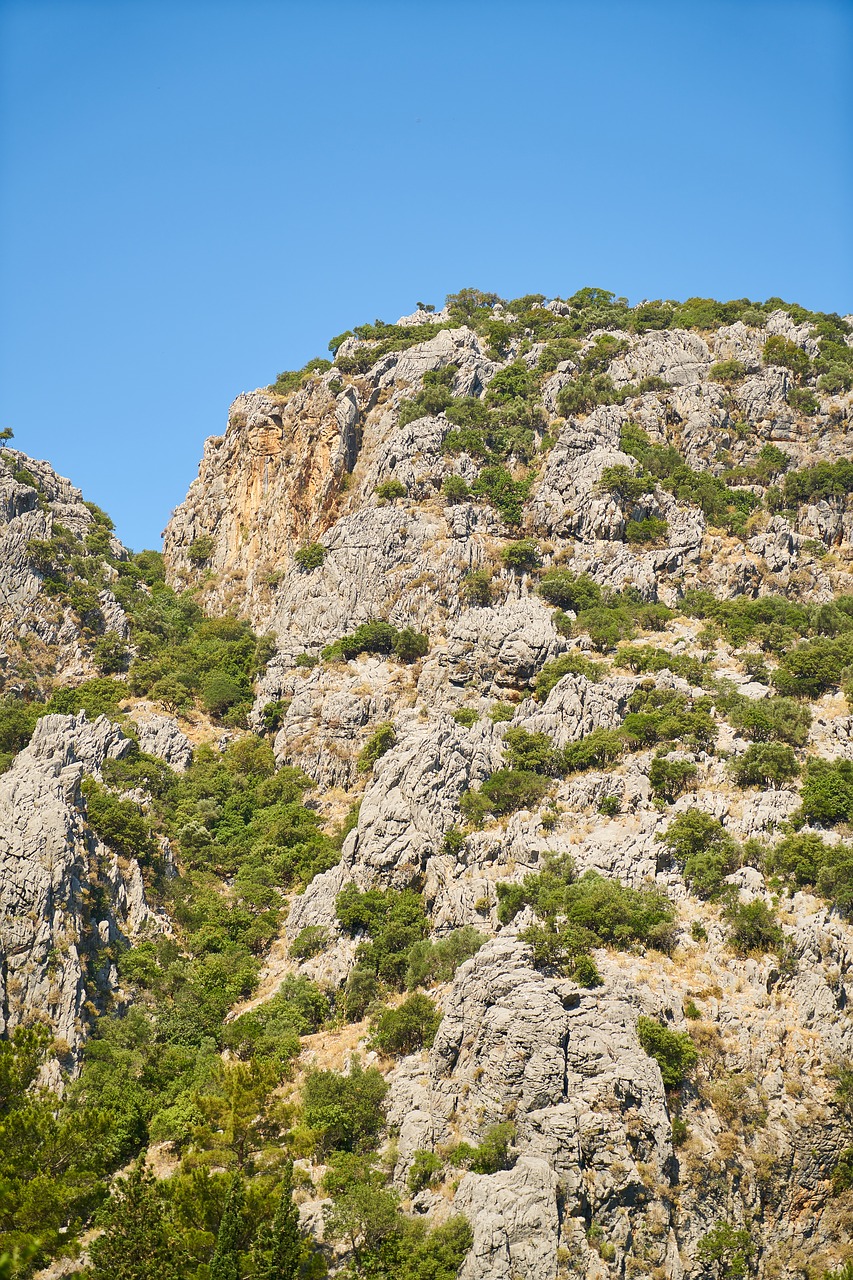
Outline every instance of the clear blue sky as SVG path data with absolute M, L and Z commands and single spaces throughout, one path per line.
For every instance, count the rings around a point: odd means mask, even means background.
M 120 535 L 136 549 L 153 544 L 196 471 L 204 437 L 222 431 L 230 399 L 325 351 L 328 337 L 366 319 L 395 319 L 419 300 L 441 304 L 446 293 L 471 284 L 509 297 L 532 291 L 565 295 L 588 283 L 640 300 L 648 296 L 784 297 L 823 310 L 853 311 L 853 2 L 731 0 L 488 3 L 484 1 L 180 0 L 0 0 L 0 424 L 13 427 L 19 447 L 52 463 L 113 515 Z

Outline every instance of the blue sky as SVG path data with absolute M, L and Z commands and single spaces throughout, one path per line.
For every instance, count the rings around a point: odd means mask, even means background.
M 587 283 L 630 297 L 783 297 L 822 310 L 853 311 L 853 4 L 816 0 L 563 3 L 446 1 L 143 0 L 0 0 L 0 426 L 12 426 L 19 448 L 50 461 L 114 516 L 120 536 L 135 548 L 159 545 L 159 532 L 195 474 L 204 438 L 223 429 L 230 399 L 325 351 L 329 336 L 364 320 L 388 319 L 470 284 L 510 297 L 534 291 L 565 296 Z

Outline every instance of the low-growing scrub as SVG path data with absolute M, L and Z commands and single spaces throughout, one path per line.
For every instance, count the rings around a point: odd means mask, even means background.
M 687 1033 L 673 1031 L 656 1020 L 641 1015 L 637 1025 L 638 1038 L 645 1052 L 656 1060 L 660 1068 L 665 1089 L 673 1091 L 680 1089 L 698 1061 L 698 1051 Z
M 394 654 L 401 662 L 413 662 L 427 653 L 429 646 L 427 637 L 409 628 L 399 630 L 385 621 L 372 621 L 360 625 L 353 633 L 341 637 L 322 651 L 323 661 L 348 661 L 364 653 L 388 655 Z

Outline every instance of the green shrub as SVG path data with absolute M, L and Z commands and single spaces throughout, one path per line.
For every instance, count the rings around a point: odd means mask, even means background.
M 780 742 L 797 747 L 805 746 L 812 718 L 811 708 L 790 698 L 782 697 L 772 697 L 754 700 L 743 697 L 735 697 L 725 706 L 725 714 L 730 723 L 754 742 L 759 743 Z
M 460 588 L 460 594 L 464 602 L 470 605 L 484 607 L 489 605 L 492 600 L 492 574 L 485 570 L 477 570 L 466 575 L 462 580 Z
M 100 670 L 107 675 L 123 672 L 127 669 L 129 661 L 129 651 L 125 642 L 117 632 L 109 631 L 94 642 L 93 649 L 93 657 Z
M 237 678 L 225 670 L 212 671 L 203 682 L 201 690 L 201 697 L 204 707 L 212 716 L 220 718 L 242 701 L 245 696 L 244 686 Z
M 377 496 L 381 499 L 387 501 L 392 501 L 398 498 L 402 498 L 406 497 L 408 491 L 406 486 L 398 480 L 394 479 L 390 479 L 377 485 L 375 491 Z
M 359 772 L 367 772 L 371 771 L 376 761 L 396 744 L 397 737 L 393 726 L 389 721 L 379 725 L 368 740 L 359 755 L 357 767 Z
M 648 495 L 654 490 L 654 481 L 648 477 L 638 474 L 631 468 L 623 464 L 613 465 L 603 470 L 600 483 L 602 490 L 611 493 L 621 501 L 629 504 L 633 504 L 643 497 Z
M 598 812 L 604 816 L 612 817 L 619 814 L 621 807 L 621 803 L 619 797 L 615 795 L 605 795 L 601 800 L 598 806 Z
M 805 376 L 810 372 L 810 364 L 809 357 L 803 349 L 790 340 L 780 335 L 772 335 L 766 341 L 763 349 L 762 360 L 765 365 L 787 367 L 797 378 Z
M 410 662 L 428 652 L 428 638 L 408 628 L 399 631 L 390 624 L 383 621 L 372 621 L 360 625 L 352 634 L 343 636 L 322 651 L 324 661 L 350 660 L 365 652 L 384 654 L 394 653 L 401 661 Z
M 451 979 L 459 965 L 476 953 L 487 939 L 472 926 L 467 925 L 448 934 L 433 942 L 425 939 L 414 943 L 409 950 L 406 983 L 409 990 L 435 982 L 445 982 Z
M 505 467 L 498 465 L 488 465 L 483 467 L 472 487 L 472 492 L 476 495 L 484 498 L 496 508 L 507 525 L 514 526 L 521 523 L 524 503 L 529 493 L 530 479 L 516 480 Z
M 493 723 L 501 723 L 511 721 L 514 717 L 517 708 L 512 704 L 507 702 L 496 702 L 489 708 L 489 716 Z
M 748 1229 L 738 1229 L 723 1220 L 718 1220 L 713 1229 L 699 1240 L 697 1248 L 697 1257 L 707 1274 L 713 1268 L 716 1276 L 721 1280 L 739 1280 L 751 1274 L 755 1248 Z
M 578 613 L 598 605 L 602 602 L 602 590 L 587 574 L 576 574 L 570 570 L 555 567 L 544 574 L 537 587 L 537 591 L 549 604 Z
M 812 416 L 820 410 L 820 401 L 810 389 L 801 387 L 791 387 L 786 394 L 787 403 L 798 412 L 806 416 Z
M 306 1076 L 303 1091 L 303 1112 L 307 1125 L 317 1133 L 317 1152 L 324 1157 L 333 1151 L 368 1151 L 372 1149 L 383 1124 L 382 1106 L 388 1091 L 388 1086 L 379 1071 L 373 1067 L 363 1070 L 358 1062 L 354 1061 L 347 1076 L 332 1071 L 310 1070 Z
M 785 944 L 785 937 L 771 910 L 762 899 L 757 899 L 749 904 L 734 904 L 727 907 L 723 914 L 729 926 L 727 940 L 732 949 L 740 956 L 759 955 L 771 951 L 782 952 Z
M 592 957 L 588 955 L 581 955 L 576 960 L 570 975 L 578 985 L 588 989 L 593 989 L 603 985 L 604 981 Z
M 664 755 L 658 755 L 653 759 L 649 772 L 649 779 L 654 796 L 670 804 L 674 803 L 678 796 L 694 782 L 698 771 L 694 764 L 686 760 L 671 759 Z
M 626 542 L 634 544 L 646 544 L 665 540 L 668 535 L 668 521 L 654 517 L 648 517 L 641 520 L 628 520 L 626 527 Z
M 475 1172 L 482 1174 L 492 1174 L 511 1168 L 515 1162 L 511 1147 L 516 1135 L 515 1125 L 510 1122 L 502 1122 L 487 1129 L 471 1160 L 470 1168 Z
M 411 1196 L 439 1182 L 442 1168 L 442 1161 L 431 1151 L 417 1150 L 414 1155 L 407 1177 L 407 1186 Z
M 811 822 L 824 826 L 833 826 L 840 822 L 853 822 L 853 763 L 843 760 L 831 762 L 824 760 L 814 759 L 807 762 L 801 794 L 803 814 Z
M 695 808 L 679 814 L 670 822 L 665 833 L 657 838 L 665 845 L 675 862 L 679 865 L 690 888 L 701 897 L 708 898 L 719 892 L 727 875 L 734 871 L 739 864 L 740 850 L 736 842 L 724 829 L 718 820 Z
M 624 742 L 619 731 L 600 728 L 573 743 L 567 745 L 563 752 L 563 761 L 566 772 L 584 771 L 593 768 L 602 768 L 619 757 L 624 749 Z
M 374 1043 L 384 1054 L 409 1054 L 432 1045 L 441 1020 L 441 1013 L 427 996 L 417 992 L 409 996 L 398 1008 L 384 1008 L 373 1022 Z
M 674 1032 L 661 1023 L 648 1017 L 642 1016 L 638 1019 L 637 1030 L 640 1043 L 646 1053 L 657 1061 L 660 1068 L 665 1089 L 673 1091 L 679 1089 L 698 1061 L 698 1052 L 689 1035 L 685 1033 Z
M 212 556 L 215 545 L 214 538 L 210 535 L 204 535 L 196 538 L 191 542 L 186 552 L 187 557 L 193 564 L 202 564 L 207 562 Z
M 711 366 L 708 375 L 708 380 L 730 385 L 742 380 L 747 374 L 747 368 L 743 363 L 735 359 L 729 359 L 717 363 Z
M 429 930 L 422 897 L 412 890 L 394 891 L 369 890 L 361 894 L 353 885 L 348 885 L 336 897 L 336 909 L 342 929 L 351 936 L 364 933 L 368 939 L 360 944 L 356 956 L 359 967 L 368 970 L 387 983 L 401 989 L 405 982 L 411 948 L 426 937 Z
M 516 572 L 523 573 L 541 566 L 541 559 L 537 545 L 533 540 L 528 538 L 511 543 L 504 547 L 501 553 L 501 559 L 506 567 Z
M 455 710 L 452 714 L 453 720 L 464 727 L 471 727 L 479 721 L 480 717 L 478 712 L 473 708 L 462 707 Z
M 128 695 L 127 684 L 105 677 L 96 677 L 73 688 L 64 688 L 56 690 L 49 701 L 46 708 L 47 712 L 74 715 L 84 710 L 89 719 L 94 720 L 100 715 L 115 716 L 121 703 Z
M 443 481 L 441 490 L 444 497 L 452 504 L 464 501 L 471 497 L 471 491 L 468 484 L 462 476 L 456 475 L 447 475 Z
M 534 687 L 534 696 L 538 703 L 544 702 L 555 685 L 566 675 L 582 676 L 592 682 L 601 677 L 603 667 L 588 658 L 579 650 L 570 651 L 545 664 L 537 676 Z
M 291 958 L 298 960 L 306 960 L 324 951 L 329 943 L 329 934 L 327 929 L 322 926 L 311 925 L 303 928 L 296 937 L 290 947 L 288 953 Z
M 460 808 L 465 818 L 474 825 L 480 825 L 487 815 L 505 816 L 522 809 L 532 809 L 538 806 L 550 788 L 551 780 L 536 772 L 504 768 L 491 775 L 478 790 L 468 790 L 460 797 Z
M 429 370 L 424 374 L 421 392 L 409 400 L 404 400 L 400 406 L 398 417 L 398 425 L 403 426 L 420 418 L 439 414 L 453 403 L 452 387 L 458 368 L 455 364 L 438 370 Z
M 119 798 L 92 777 L 85 777 L 81 787 L 86 801 L 86 814 L 88 823 L 102 842 L 122 856 L 136 859 L 143 864 L 150 863 L 157 857 L 157 847 L 149 823 L 137 805 L 129 800 Z
M 322 566 L 324 562 L 327 550 L 323 544 L 317 543 L 310 543 L 298 549 L 294 556 L 294 561 L 298 569 L 302 572 L 310 572 Z
M 812 466 L 789 472 L 785 475 L 782 487 L 782 499 L 785 507 L 794 508 L 811 501 L 828 500 L 845 497 L 853 491 L 853 460 L 841 458 L 835 462 L 821 461 Z
M 775 787 L 799 775 L 799 765 L 790 746 L 774 742 L 759 742 L 752 745 L 742 754 L 729 762 L 729 770 L 739 786 L 752 786 Z
M 271 385 L 270 389 L 274 394 L 285 396 L 302 386 L 313 374 L 322 374 L 331 368 L 331 362 L 323 358 L 315 357 L 307 362 L 303 368 L 297 371 L 285 371 L 278 374 L 275 382 Z
M 405 628 L 398 632 L 394 642 L 394 654 L 402 662 L 411 663 L 426 655 L 429 650 L 429 642 L 427 636 L 410 628 Z
M 556 776 L 563 772 L 562 753 L 556 749 L 552 740 L 544 733 L 529 733 L 522 726 L 508 728 L 504 737 L 504 757 L 511 770 L 531 772 L 548 776 Z

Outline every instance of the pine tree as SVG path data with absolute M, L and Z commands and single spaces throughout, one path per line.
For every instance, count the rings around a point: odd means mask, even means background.
M 240 1280 L 239 1265 L 240 1248 L 245 1230 L 245 1202 L 243 1182 L 241 1174 L 234 1174 L 218 1232 L 209 1272 L 209 1280 Z
M 115 1188 L 104 1234 L 94 1241 L 90 1251 L 92 1266 L 88 1274 L 92 1280 L 178 1280 L 181 1268 L 174 1241 L 164 1219 L 162 1202 L 158 1193 L 156 1180 L 140 1160 L 126 1179 L 119 1180 Z
M 299 1273 L 301 1250 L 298 1209 L 293 1200 L 292 1191 L 293 1165 L 289 1164 L 285 1169 L 281 1183 L 278 1206 L 271 1226 L 260 1230 L 253 1249 L 254 1280 L 296 1280 Z

